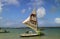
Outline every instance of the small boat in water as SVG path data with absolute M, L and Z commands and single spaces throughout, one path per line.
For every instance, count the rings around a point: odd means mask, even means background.
M 9 33 L 9 31 L 5 30 L 0 28 L 0 33 Z
M 43 36 L 45 34 L 41 32 L 39 33 L 41 34 L 33 33 L 28 33 L 20 34 L 21 37 L 30 37 L 39 36 Z
M 35 35 L 34 33 L 29 34 L 31 33 L 27 32 L 29 33 L 20 34 L 21 37 L 29 37 L 36 36 L 40 36 L 44 34 L 40 32 L 42 31 L 38 28 L 38 25 L 37 20 L 36 13 L 35 9 L 33 9 L 32 13 L 24 22 L 23 20 L 23 24 L 29 25 L 27 26 L 35 31 Z
M 24 37 L 28 37 L 39 36 L 38 34 L 22 34 L 19 36 Z
M 36 14 L 36 9 L 35 6 L 30 16 L 24 21 L 23 20 L 23 24 L 24 24 L 28 25 L 26 26 L 34 30 L 35 31 L 35 35 L 34 33 L 30 33 L 28 32 L 29 33 L 20 34 L 21 37 L 27 37 L 38 36 L 44 35 L 44 33 L 41 33 L 41 31 L 38 27 L 37 14 L 36 16 L 37 12 Z M 35 4 L 34 3 L 34 5 L 35 5 Z

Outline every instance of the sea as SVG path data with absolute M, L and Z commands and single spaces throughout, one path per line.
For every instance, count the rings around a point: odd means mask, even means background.
M 43 28 L 43 30 L 40 30 L 45 34 L 43 36 L 39 36 L 31 37 L 20 37 L 20 34 L 24 34 L 23 33 L 27 31 L 25 30 L 31 30 L 34 31 L 32 29 L 26 28 L 13 29 L 9 29 L 11 28 L 6 29 L 4 29 L 9 31 L 9 33 L 0 33 L 0 39 L 60 39 L 60 27 L 45 27 L 47 28 Z

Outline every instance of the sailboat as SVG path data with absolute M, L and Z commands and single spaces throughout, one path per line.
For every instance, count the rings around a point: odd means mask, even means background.
M 40 36 L 41 34 L 41 32 L 38 28 L 38 23 L 37 18 L 36 9 L 33 9 L 32 13 L 31 14 L 27 19 L 23 21 L 23 25 L 24 24 L 28 25 L 26 26 L 34 30 L 36 33 L 28 33 L 20 34 L 21 37 L 27 37 L 36 36 Z
M 36 32 L 34 33 L 30 32 L 32 31 L 27 31 L 27 33 L 21 34 L 19 35 L 22 37 L 26 37 L 39 36 L 44 35 L 44 33 L 42 33 L 40 29 L 38 27 L 38 23 L 36 10 L 36 3 L 34 3 L 34 10 L 33 8 L 32 12 L 28 18 L 21 23 L 28 25 L 26 26 L 34 30 Z

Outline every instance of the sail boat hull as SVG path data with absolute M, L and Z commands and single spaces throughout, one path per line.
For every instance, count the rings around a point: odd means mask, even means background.
M 40 36 L 37 34 L 22 34 L 19 36 L 24 37 L 29 37 Z
M 25 34 L 20 34 L 20 37 L 31 37 L 40 36 L 44 36 L 45 34 L 41 32 L 40 31 L 40 35 L 35 33 L 36 34 L 29 34 L 23 33 Z

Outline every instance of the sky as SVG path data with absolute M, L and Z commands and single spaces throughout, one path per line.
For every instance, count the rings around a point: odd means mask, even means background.
M 60 27 L 60 0 L 0 0 L 0 27 L 25 27 L 27 26 L 22 23 L 27 17 L 29 17 L 32 12 L 34 8 L 35 7 L 36 9 L 37 16 L 38 22 L 38 26 L 41 27 Z M 34 7 L 34 3 L 35 5 Z

